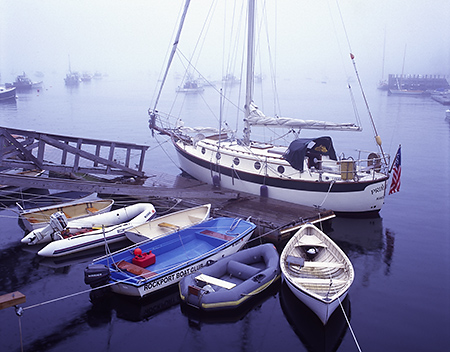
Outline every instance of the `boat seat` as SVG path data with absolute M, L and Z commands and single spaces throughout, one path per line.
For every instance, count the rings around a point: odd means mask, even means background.
M 297 277 L 293 279 L 295 283 L 306 284 L 323 284 L 330 285 L 330 280 L 334 284 L 342 284 L 346 283 L 347 280 L 336 279 L 324 278 L 302 278 Z
M 132 263 L 130 263 L 124 260 L 121 260 L 116 264 L 118 268 L 122 269 L 135 275 L 143 277 L 145 279 L 149 278 L 156 275 L 158 274 L 156 273 L 141 267 Z
M 307 268 L 307 267 L 312 268 L 343 268 L 346 266 L 342 263 L 335 263 L 323 262 L 305 261 L 304 263 L 304 267 Z
M 227 265 L 227 271 L 229 274 L 242 280 L 246 280 L 252 277 L 258 273 L 261 270 L 257 268 L 247 264 L 233 260 L 230 260 Z
M 164 222 L 162 222 L 158 224 L 159 227 L 163 227 L 175 229 L 179 229 L 180 228 L 179 226 Z
M 288 266 L 292 265 L 296 265 L 300 267 L 301 269 L 302 267 L 309 268 L 343 268 L 346 266 L 342 263 L 321 262 L 309 261 L 308 261 L 301 257 L 291 256 L 293 255 L 288 255 L 286 258 L 286 262 Z
M 236 286 L 236 284 L 220 279 L 204 274 L 201 274 L 197 276 L 196 275 L 195 279 L 206 283 L 211 284 L 222 287 L 228 289 L 230 289 Z
M 88 214 L 93 214 L 98 212 L 99 210 L 97 208 L 93 207 L 87 207 L 86 210 Z

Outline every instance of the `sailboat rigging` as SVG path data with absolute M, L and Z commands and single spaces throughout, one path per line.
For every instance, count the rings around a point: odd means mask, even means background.
M 244 117 L 244 126 L 242 139 L 236 137 L 234 132 L 224 130 L 220 124 L 219 129 L 209 130 L 188 128 L 180 125 L 169 126 L 163 115 L 156 111 L 159 95 L 153 109 L 149 110 L 149 128 L 170 137 L 178 155 L 181 169 L 195 178 L 213 185 L 302 205 L 332 210 L 337 214 L 344 213 L 356 215 L 377 213 L 382 207 L 389 175 L 389 156 L 381 150 L 381 155 L 375 152 L 358 152 L 358 158 L 337 156 L 330 136 L 321 136 L 314 138 L 297 138 L 288 145 L 260 142 L 251 139 L 251 126 L 278 127 L 293 130 L 311 129 L 320 130 L 359 131 L 360 127 L 353 123 L 341 123 L 311 120 L 303 120 L 287 117 L 266 117 L 253 100 L 255 59 L 255 26 L 256 0 L 248 0 L 246 69 Z M 173 58 L 190 1 L 187 0 L 169 61 Z M 169 64 L 164 75 L 165 81 L 170 64 Z

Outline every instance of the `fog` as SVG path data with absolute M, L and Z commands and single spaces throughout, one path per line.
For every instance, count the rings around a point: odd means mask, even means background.
M 288 0 L 266 1 L 268 19 L 277 18 L 277 35 L 272 42 L 272 48 L 279 76 L 318 77 L 329 77 L 349 63 L 348 54 L 350 50 L 355 54 L 359 72 L 363 78 L 379 80 L 390 73 L 449 75 L 450 71 L 450 0 L 340 0 L 338 8 L 336 0 L 296 1 Z M 37 71 L 55 75 L 62 81 L 69 67 L 75 71 L 99 71 L 111 74 L 141 74 L 158 75 L 163 67 L 184 0 L 65 0 L 1 0 L 0 15 L 0 70 L 2 83 L 13 81 L 16 75 L 25 72 L 31 76 Z M 220 15 L 205 26 L 217 34 L 216 40 L 204 41 L 202 51 L 206 58 L 196 60 L 197 69 L 206 71 L 205 75 L 219 75 L 223 73 L 222 53 L 224 47 L 220 30 L 224 25 Z M 204 17 L 210 9 L 211 0 L 193 0 L 181 39 L 180 49 L 187 56 L 193 55 L 198 33 L 204 27 Z M 214 8 L 216 14 L 223 10 L 224 0 Z M 233 1 L 226 1 L 227 11 L 232 11 Z M 181 70 L 182 66 L 178 64 L 174 70 Z

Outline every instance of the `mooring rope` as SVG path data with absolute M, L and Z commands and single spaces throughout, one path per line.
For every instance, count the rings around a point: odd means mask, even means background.
M 353 338 L 358 349 L 358 351 L 362 352 L 362 351 L 358 342 L 355 334 L 353 330 L 349 320 L 345 312 L 344 308 L 340 299 L 340 297 L 338 297 L 339 303 L 340 306 L 347 323 L 348 326 Z
M 321 204 L 317 206 L 314 207 L 320 208 L 322 207 L 326 200 L 328 196 L 331 191 L 331 189 L 335 182 L 335 180 L 332 180 L 330 183 L 329 188 Z
M 16 307 L 16 313 L 18 317 L 19 330 L 20 346 L 22 352 L 23 352 L 23 339 L 22 330 L 21 317 L 21 313 L 18 312 L 20 308 Z

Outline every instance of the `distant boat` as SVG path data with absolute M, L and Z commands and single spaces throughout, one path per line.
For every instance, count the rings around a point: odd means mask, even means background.
M 34 88 L 38 88 L 42 87 L 42 81 L 36 82 L 31 81 L 31 79 L 26 76 L 25 72 L 23 72 L 23 74 L 17 76 L 15 81 L 11 84 L 6 82 L 5 87 L 7 88 L 16 87 L 18 91 L 20 90 L 24 91 L 26 90 L 30 90 Z
M 113 292 L 124 295 L 139 297 L 143 297 L 167 287 L 175 285 L 185 276 L 195 272 L 212 262 L 237 252 L 248 242 L 256 226 L 252 223 L 238 218 L 222 218 L 213 219 L 153 240 L 138 246 L 133 246 L 95 260 L 85 269 L 85 283 L 94 288 L 107 284 Z
M 419 96 L 426 95 L 430 94 L 427 91 L 418 89 L 388 89 L 388 94 L 391 95 L 396 95 L 415 96 Z
M 431 93 L 431 98 L 436 101 L 442 104 L 443 105 L 450 105 L 450 91 L 449 89 L 445 89 L 447 90 L 435 91 Z
M 81 81 L 84 82 L 90 82 L 92 79 L 92 75 L 88 73 L 83 73 L 81 76 Z
M 81 81 L 81 79 L 78 73 L 70 71 L 71 72 L 67 73 L 65 79 L 64 77 L 65 85 L 68 86 L 78 86 Z
M 328 236 L 313 225 L 307 224 L 301 227 L 288 242 L 284 248 L 280 257 L 280 262 L 282 277 L 296 297 L 309 307 L 325 325 L 333 312 L 345 298 L 354 279 L 354 267 L 346 255 Z
M 7 88 L 2 86 L 0 86 L 0 101 L 3 101 L 16 99 L 16 87 L 11 87 Z
M 203 92 L 204 91 L 204 87 L 201 85 L 195 80 L 189 80 L 185 82 L 183 86 L 179 86 L 176 90 L 176 92 L 181 93 L 194 93 L 194 94 Z
M 379 90 L 383 90 L 385 91 L 389 90 L 389 85 L 387 81 L 385 80 L 380 80 L 377 87 Z
M 222 82 L 226 85 L 231 85 L 238 84 L 242 81 L 241 80 L 237 78 L 232 74 L 227 74 L 222 78 Z

